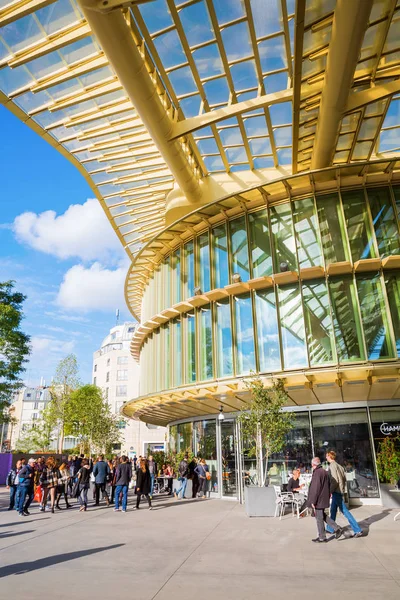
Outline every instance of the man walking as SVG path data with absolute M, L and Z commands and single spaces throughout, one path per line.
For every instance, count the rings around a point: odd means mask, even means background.
M 187 481 L 189 472 L 188 456 L 189 455 L 185 454 L 184 459 L 180 463 L 178 469 L 179 476 L 178 479 L 181 483 L 180 489 L 174 491 L 174 495 L 177 500 L 181 491 L 182 493 L 181 499 L 185 499 L 185 494 L 187 485 Z
M 345 503 L 344 497 L 347 492 L 347 482 L 344 468 L 336 462 L 336 452 L 332 450 L 327 453 L 326 458 L 329 464 L 330 480 L 330 490 L 332 497 L 330 511 L 330 516 L 332 520 L 336 520 L 337 510 L 339 509 L 343 515 L 348 521 L 354 532 L 353 538 L 362 537 L 362 530 L 357 522 L 347 507 Z M 332 534 L 332 530 L 328 525 L 326 530 Z
M 151 483 L 150 492 L 150 496 L 152 499 L 153 495 L 153 494 L 155 478 L 157 475 L 157 464 L 154 460 L 152 455 L 150 455 L 148 461 L 148 465 L 150 476 Z
M 20 460 L 18 460 L 15 467 L 12 467 L 7 476 L 6 481 L 6 486 L 10 493 L 9 504 L 9 511 L 13 510 L 16 504 L 17 500 L 16 496 L 19 480 L 18 474 L 21 469 L 22 464 Z
M 102 492 L 102 496 L 105 500 L 108 507 L 110 503 L 106 488 L 107 479 L 110 474 L 110 469 L 108 464 L 104 460 L 104 455 L 99 455 L 96 463 L 93 470 L 93 474 L 95 478 L 95 505 L 98 506 L 100 498 L 100 491 Z
M 35 460 L 34 458 L 30 458 L 27 465 L 24 466 L 19 473 L 19 494 L 18 505 L 17 509 L 20 517 L 30 515 L 28 509 L 33 499 L 34 495 L 34 470 Z
M 122 456 L 121 461 L 118 465 L 116 469 L 116 479 L 115 502 L 115 506 L 114 511 L 119 511 L 119 505 L 120 495 L 122 492 L 122 512 L 126 512 L 127 508 L 127 503 L 128 489 L 129 483 L 132 477 L 132 468 L 126 456 Z
M 308 505 L 314 509 L 316 518 L 318 533 L 318 537 L 312 540 L 314 543 L 323 543 L 327 542 L 325 528 L 325 521 L 334 530 L 336 539 L 339 539 L 343 533 L 342 529 L 326 514 L 325 509 L 329 507 L 330 499 L 330 480 L 328 472 L 323 469 L 319 457 L 313 457 L 312 464 L 313 473 L 308 495 Z

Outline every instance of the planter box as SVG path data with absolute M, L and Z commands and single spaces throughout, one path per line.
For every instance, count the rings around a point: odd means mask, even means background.
M 382 505 L 386 508 L 400 509 L 400 490 L 397 490 L 393 484 L 380 483 L 381 497 Z
M 276 497 L 274 487 L 267 487 L 245 486 L 245 508 L 247 516 L 252 517 L 274 517 L 276 506 Z

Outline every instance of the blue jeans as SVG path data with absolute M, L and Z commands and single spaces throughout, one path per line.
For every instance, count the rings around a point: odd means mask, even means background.
M 347 519 L 355 534 L 363 531 L 359 525 L 347 507 L 344 501 L 342 493 L 337 492 L 333 492 L 330 510 L 330 516 L 335 522 L 338 508 L 342 512 L 343 516 Z M 331 533 L 334 531 L 327 525 L 327 531 Z
M 9 493 L 10 491 L 9 509 L 13 509 L 15 505 L 16 494 L 17 490 L 17 485 L 10 485 L 10 488 Z
M 28 509 L 33 499 L 34 492 L 32 487 L 28 486 L 19 485 L 19 496 L 17 509 L 20 515 L 23 511 Z M 26 503 L 25 500 L 26 499 Z
M 122 493 L 122 510 L 126 511 L 127 507 L 128 485 L 118 485 L 116 486 L 115 495 L 115 510 L 119 510 L 119 502 L 121 491 Z
M 14 507 L 17 512 L 19 509 L 19 505 L 20 489 L 20 485 L 17 484 L 15 493 L 14 502 Z
M 79 485 L 79 493 L 78 498 L 81 508 L 82 506 L 87 507 L 88 501 L 88 497 L 87 499 L 89 487 L 86 485 Z
M 179 489 L 174 491 L 179 497 L 179 495 L 182 490 L 182 498 L 186 497 L 185 496 L 186 489 L 187 485 L 187 478 L 185 477 L 179 477 L 178 480 L 179 481 L 181 482 L 181 485 Z
M 150 491 L 150 496 L 153 496 L 154 485 L 155 479 L 155 475 L 154 473 L 150 473 L 151 484 Z

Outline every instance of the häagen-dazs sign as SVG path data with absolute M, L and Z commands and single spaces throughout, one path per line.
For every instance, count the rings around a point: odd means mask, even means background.
M 390 435 L 393 433 L 400 433 L 400 424 L 389 424 L 385 422 L 381 424 L 380 429 L 381 433 L 384 435 Z

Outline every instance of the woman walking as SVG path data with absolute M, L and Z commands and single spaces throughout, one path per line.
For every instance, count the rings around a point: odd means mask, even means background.
M 80 512 L 86 511 L 88 502 L 87 496 L 90 485 L 90 473 L 91 475 L 90 467 L 88 458 L 82 459 L 81 467 L 78 472 L 77 476 L 78 490 L 78 497 L 80 505 Z
M 60 477 L 59 482 L 57 489 L 56 508 L 59 510 L 63 509 L 59 504 L 62 495 L 65 501 L 66 507 L 67 509 L 72 508 L 68 501 L 68 496 L 69 482 L 71 478 L 70 471 L 67 464 L 63 463 L 59 469 L 60 473 Z
M 50 492 L 51 506 L 51 512 L 54 513 L 54 509 L 56 497 L 57 489 L 60 477 L 60 472 L 58 468 L 57 463 L 54 457 L 49 457 L 46 462 L 46 466 L 42 473 L 40 477 L 40 483 L 43 488 L 43 495 L 42 506 L 40 511 L 44 513 L 48 495 Z
M 206 498 L 208 478 L 209 478 L 209 469 L 206 463 L 205 459 L 201 459 L 199 463 L 193 471 L 198 475 L 199 481 L 199 497 L 204 499 Z
M 139 509 L 141 496 L 144 495 L 148 501 L 149 509 L 152 510 L 150 494 L 151 486 L 151 479 L 149 470 L 147 464 L 146 459 L 142 458 L 140 461 L 140 465 L 137 472 L 136 487 L 136 496 L 137 494 L 136 507 L 133 509 Z

